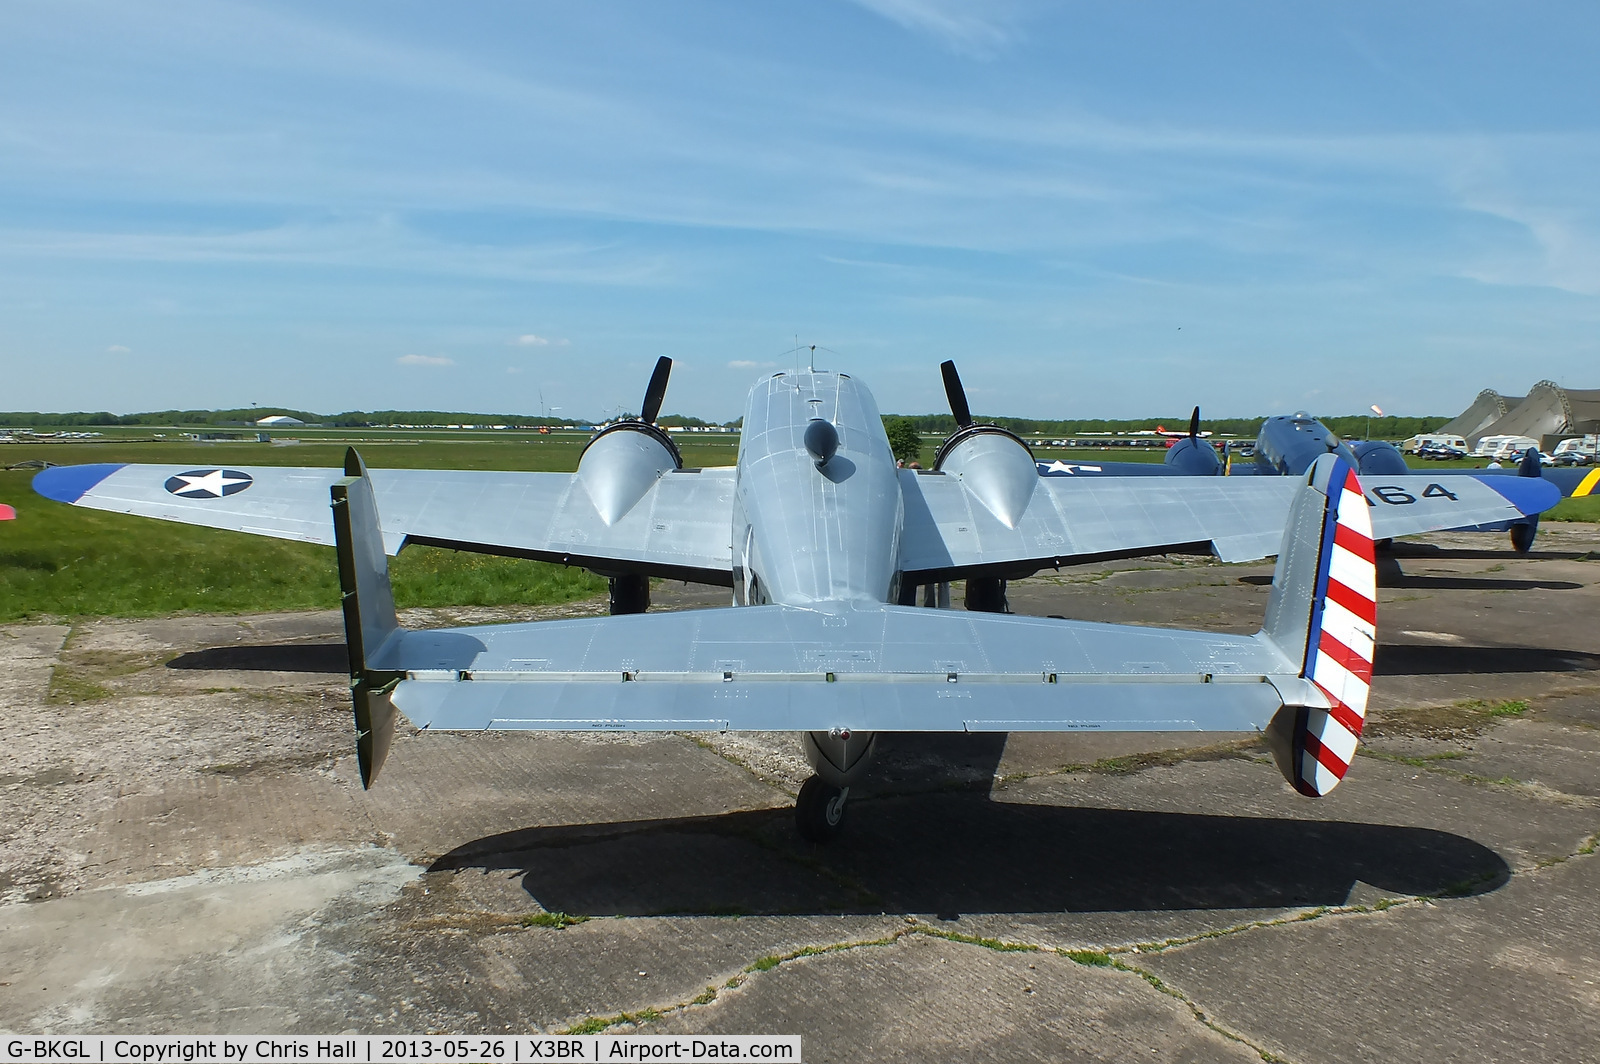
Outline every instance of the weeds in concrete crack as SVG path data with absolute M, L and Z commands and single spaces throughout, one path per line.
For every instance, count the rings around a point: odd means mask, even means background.
M 651 1008 L 647 1008 L 634 1013 L 623 1012 L 610 1017 L 591 1017 L 559 1033 L 569 1035 L 588 1035 L 597 1034 L 616 1026 L 627 1024 L 635 1026 L 642 1026 L 660 1019 L 667 1013 Z
M 1071 960 L 1081 965 L 1096 967 L 1109 967 L 1115 965 L 1111 957 L 1107 952 L 1088 950 L 1066 950 L 1062 953 Z
M 688 1008 L 709 1005 L 717 999 L 721 990 L 738 989 L 753 974 L 770 971 L 793 960 L 868 947 L 890 945 L 909 934 L 917 933 L 921 925 L 914 925 L 877 939 L 849 941 L 818 946 L 807 946 L 786 953 L 763 956 L 750 964 L 739 974 L 728 979 L 721 988 L 710 986 L 692 999 L 659 1009 L 651 1007 L 633 1013 L 623 1012 L 607 1017 L 589 1017 L 559 1033 L 576 1035 L 601 1033 L 611 1028 L 627 1024 L 642 1026 Z
M 591 918 L 586 915 L 573 915 L 562 912 L 537 912 L 523 915 L 520 919 L 520 925 L 524 927 L 544 927 L 562 930 L 568 927 L 588 922 Z
M 1315 920 L 1326 916 L 1368 911 L 1364 906 L 1343 906 L 1337 907 L 1319 906 L 1298 913 L 1270 920 L 1260 920 L 1213 929 L 1182 937 L 1142 943 L 1109 951 L 1118 956 L 1127 953 L 1158 953 L 1170 949 L 1206 940 L 1226 937 L 1253 930 L 1283 926 Z M 1400 902 L 1385 898 L 1386 908 Z
M 1427 706 L 1392 709 L 1373 714 L 1363 731 L 1373 738 L 1412 737 L 1446 741 L 1456 741 L 1474 738 L 1507 719 L 1524 715 L 1531 708 L 1528 700 L 1506 700 L 1493 703 L 1482 700 L 1462 700 L 1447 706 Z
M 915 933 L 948 941 L 972 945 L 999 952 L 1038 952 L 1040 947 L 1032 944 L 1007 942 L 1003 940 L 967 935 L 956 932 L 917 925 L 911 930 Z
M 1436 754 L 1411 756 L 1394 754 L 1361 746 L 1357 752 L 1361 756 L 1391 763 L 1402 764 L 1466 783 L 1514 789 L 1529 797 L 1569 805 L 1593 805 L 1595 800 L 1587 796 L 1570 794 L 1534 781 L 1521 780 L 1511 776 L 1491 777 L 1447 767 L 1442 762 L 1457 760 L 1468 756 L 1468 752 L 1448 752 Z
M 1590 836 L 1572 853 L 1555 857 L 1542 859 L 1535 864 L 1535 869 L 1541 869 L 1561 865 L 1575 858 L 1594 855 L 1600 845 L 1600 832 Z
M 675 733 L 733 765 L 742 769 L 760 782 L 792 798 L 796 796 L 794 792 L 790 791 L 774 780 L 764 775 L 745 760 L 737 755 L 723 750 L 702 736 L 691 733 Z
M 849 941 L 818 946 L 807 946 L 782 954 L 768 955 L 758 959 L 744 969 L 746 974 L 770 971 L 785 963 L 806 957 L 819 956 L 854 949 L 890 945 L 909 934 L 926 933 L 932 929 L 925 929 L 918 925 L 914 925 L 877 939 Z
M 1420 768 L 1429 768 L 1438 762 L 1461 759 L 1469 755 L 1464 751 L 1452 751 L 1434 754 L 1412 756 L 1395 754 L 1366 747 L 1361 747 L 1358 752 L 1365 756 L 1388 762 L 1398 763 Z
M 1154 973 L 1105 954 L 1099 954 L 1107 957 L 1107 965 L 1114 969 L 1139 976 L 1154 989 L 1181 1002 L 1189 1008 L 1195 1020 L 1220 1036 L 1253 1050 L 1266 1064 L 1291 1064 L 1287 1060 L 1258 1045 L 1242 1035 L 1226 1027 L 1209 1017 L 1197 1004 L 1181 991 L 1165 982 Z
M 1081 772 L 1089 772 L 1107 775 L 1132 775 L 1152 768 L 1173 766 L 1181 764 L 1233 759 L 1271 760 L 1252 756 L 1252 752 L 1261 747 L 1263 741 L 1257 737 L 1239 741 L 1198 747 L 1180 748 L 1106 758 L 1090 763 L 1074 763 L 1043 771 L 1008 773 L 993 780 L 996 789 L 1027 780 Z

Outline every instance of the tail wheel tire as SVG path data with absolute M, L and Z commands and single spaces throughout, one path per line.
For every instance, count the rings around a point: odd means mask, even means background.
M 828 842 L 837 835 L 842 825 L 849 788 L 841 789 L 833 786 L 817 776 L 811 776 L 803 784 L 796 801 L 796 823 L 800 835 L 808 841 L 817 843 Z

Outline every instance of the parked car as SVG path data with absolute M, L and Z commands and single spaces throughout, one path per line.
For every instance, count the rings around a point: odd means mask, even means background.
M 1585 452 L 1568 450 L 1560 452 L 1552 456 L 1551 464 L 1557 466 L 1580 466 L 1590 464 L 1593 460 L 1592 456 Z

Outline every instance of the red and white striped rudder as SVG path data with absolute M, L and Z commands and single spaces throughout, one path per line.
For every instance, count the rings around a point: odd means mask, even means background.
M 1274 594 L 1264 632 L 1287 653 L 1303 644 L 1302 673 L 1326 705 L 1285 706 L 1268 728 L 1269 744 L 1287 780 L 1303 795 L 1325 796 L 1343 779 L 1354 759 L 1365 716 L 1372 674 L 1376 624 L 1376 568 L 1369 506 L 1353 468 L 1333 454 L 1318 458 L 1293 509 L 1274 581 Z

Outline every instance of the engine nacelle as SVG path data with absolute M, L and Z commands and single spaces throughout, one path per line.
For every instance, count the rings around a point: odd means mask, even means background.
M 654 424 L 630 420 L 614 423 L 591 438 L 580 458 L 576 477 L 588 495 L 602 521 L 609 527 L 631 510 L 665 472 L 682 468 L 681 455 L 669 436 Z
M 1175 441 L 1167 450 L 1163 463 L 1182 475 L 1191 476 L 1220 476 L 1223 472 L 1223 464 L 1215 449 L 1209 442 L 1193 437 L 1184 437 Z
M 1015 528 L 1037 489 L 1039 476 L 1036 460 L 1027 445 L 1016 435 L 998 426 L 971 425 L 952 435 L 941 447 L 935 460 L 934 468 L 956 476 L 967 491 L 1008 528 Z
M 1357 460 L 1359 475 L 1403 475 L 1411 472 L 1399 450 L 1392 444 L 1385 441 L 1369 441 L 1352 444 L 1351 449 Z

